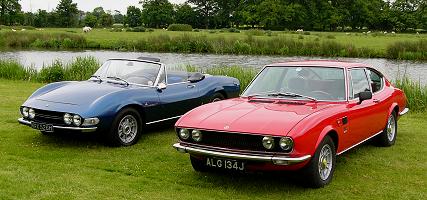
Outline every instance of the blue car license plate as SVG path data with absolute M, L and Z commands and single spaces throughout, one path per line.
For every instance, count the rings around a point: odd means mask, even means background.
M 52 124 L 48 124 L 36 122 L 31 122 L 31 126 L 34 130 L 35 129 L 45 132 L 52 132 L 54 131 L 53 126 Z
M 209 158 L 209 156 L 206 160 L 206 166 L 216 168 L 224 169 L 229 170 L 244 171 L 245 169 L 245 163 L 241 161 L 224 159 L 220 158 Z

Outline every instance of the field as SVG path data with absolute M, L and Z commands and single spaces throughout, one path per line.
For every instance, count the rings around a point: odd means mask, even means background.
M 155 30 L 151 32 L 112 32 L 108 29 L 94 29 L 91 33 L 84 34 L 81 29 L 48 28 L 43 30 L 30 30 L 14 32 L 7 30 L 1 30 L 0 35 L 8 40 L 0 39 L 0 46 L 7 49 L 26 48 L 95 49 L 107 49 L 125 51 L 172 52 L 193 53 L 236 54 L 271 55 L 308 56 L 359 57 L 376 57 L 396 59 L 427 60 L 427 35 L 407 34 L 386 34 L 378 32 L 368 34 L 360 33 L 349 33 L 309 32 L 299 33 L 282 31 L 278 32 L 255 30 L 242 31 L 238 33 L 233 33 L 226 30 L 202 30 L 198 32 L 175 32 L 163 30 Z
M 18 125 L 16 120 L 19 116 L 18 106 L 42 83 L 6 80 L 0 79 L 0 152 L 0 199 L 427 199 L 427 175 L 427 136 L 425 132 L 427 125 L 426 113 L 412 113 L 399 120 L 399 130 L 396 145 L 390 148 L 381 148 L 366 144 L 350 151 L 339 157 L 335 176 L 332 184 L 322 189 L 306 189 L 295 183 L 288 174 L 242 174 L 198 173 L 193 171 L 187 155 L 177 153 L 171 146 L 176 140 L 171 124 L 165 128 L 154 127 L 146 132 L 138 144 L 127 148 L 109 148 L 98 142 L 94 136 L 81 134 L 71 135 L 45 136 L 27 127 Z
M 118 41 L 134 41 L 157 35 L 169 35 L 171 38 L 181 36 L 183 33 L 195 37 L 204 36 L 208 38 L 231 38 L 235 40 L 242 40 L 251 34 L 259 38 L 267 38 L 276 36 L 285 37 L 298 40 L 298 39 L 301 34 L 297 34 L 294 32 L 286 32 L 274 31 L 271 37 L 264 33 L 252 33 L 249 31 L 241 31 L 240 33 L 220 32 L 220 30 L 212 30 L 216 33 L 211 33 L 205 30 L 201 32 L 175 32 L 163 30 L 156 30 L 153 32 L 111 32 L 107 29 L 95 29 L 91 32 L 87 34 L 82 33 L 82 29 L 66 29 L 62 28 L 55 29 L 51 28 L 46 30 L 47 32 L 58 33 L 67 33 L 74 32 L 78 34 L 83 35 L 90 41 L 94 41 L 103 44 L 112 44 Z M 302 34 L 305 40 L 314 41 L 317 37 L 322 41 L 335 41 L 344 44 L 351 44 L 358 48 L 369 48 L 384 52 L 389 44 L 390 45 L 398 41 L 416 41 L 420 39 L 427 39 L 427 35 L 405 34 L 394 34 L 389 33 L 385 35 L 382 33 L 372 33 L 369 35 L 361 33 L 350 33 L 350 35 L 346 35 L 346 33 L 340 32 L 310 32 L 310 35 L 306 35 Z

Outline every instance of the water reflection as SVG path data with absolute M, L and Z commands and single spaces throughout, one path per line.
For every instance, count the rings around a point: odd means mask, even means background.
M 136 58 L 142 56 L 157 57 L 161 59 L 164 64 L 171 65 L 193 65 L 203 67 L 228 66 L 236 65 L 239 66 L 260 68 L 265 65 L 273 63 L 294 60 L 322 59 L 318 57 L 294 57 L 272 56 L 232 55 L 193 54 L 165 53 L 152 53 L 130 52 L 104 51 L 83 51 L 79 52 L 65 51 L 16 51 L 12 52 L 0 52 L 0 59 L 14 59 L 19 61 L 26 66 L 31 66 L 40 69 L 44 65 L 52 63 L 55 60 L 60 60 L 65 62 L 69 62 L 75 58 L 81 56 L 95 56 L 101 63 L 110 58 Z M 340 58 L 340 60 L 359 62 L 368 64 L 373 66 L 385 74 L 390 80 L 394 80 L 399 75 L 405 73 L 414 80 L 419 81 L 424 84 L 427 84 L 427 62 L 421 62 L 402 61 L 382 59 L 354 58 Z

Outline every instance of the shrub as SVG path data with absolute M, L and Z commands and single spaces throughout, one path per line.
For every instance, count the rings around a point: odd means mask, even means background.
M 193 29 L 191 25 L 187 24 L 172 24 L 168 26 L 168 31 L 193 31 Z
M 112 28 L 111 27 L 110 32 L 123 32 L 123 29 L 122 31 L 123 28 Z
M 14 80 L 34 80 L 37 76 L 37 71 L 31 68 L 26 68 L 22 66 L 19 62 L 12 60 L 0 60 L 0 78 Z
M 145 32 L 146 31 L 145 27 L 139 26 L 140 27 L 127 28 L 126 31 L 129 32 Z
M 262 36 L 264 35 L 264 31 L 259 29 L 250 29 L 244 32 L 248 35 L 257 36 Z
M 230 28 L 229 27 L 228 32 L 233 33 L 240 33 L 240 30 L 235 28 Z
M 61 62 L 57 60 L 52 63 L 52 65 L 45 67 L 43 67 L 39 73 L 38 80 L 38 81 L 43 82 L 48 82 L 46 83 L 53 82 L 64 81 L 65 73 L 65 71 Z
M 112 28 L 118 29 L 120 29 L 124 28 L 124 24 L 122 24 L 116 23 L 118 24 L 114 24 L 113 23 Z
M 423 60 L 427 60 L 427 40 L 420 40 L 418 41 L 399 41 L 392 44 L 387 47 L 386 53 L 388 58 L 397 59 L 412 59 Z

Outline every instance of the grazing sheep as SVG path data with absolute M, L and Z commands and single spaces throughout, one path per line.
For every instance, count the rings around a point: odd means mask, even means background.
M 26 29 L 21 29 L 21 31 L 26 31 Z
M 419 35 L 419 32 L 416 32 L 417 35 Z
M 10 29 L 14 32 L 16 32 L 16 30 L 14 29 Z
M 370 34 L 371 32 L 372 31 L 368 31 L 367 34 Z
M 387 32 L 387 31 L 385 31 L 384 33 L 386 36 Z
M 85 33 L 89 33 L 88 32 L 92 31 L 92 28 L 87 26 L 86 25 L 83 29 L 84 34 Z
M 304 32 L 304 30 L 303 29 L 299 29 L 295 32 Z
M 392 34 L 396 34 L 393 30 L 391 33 Z

